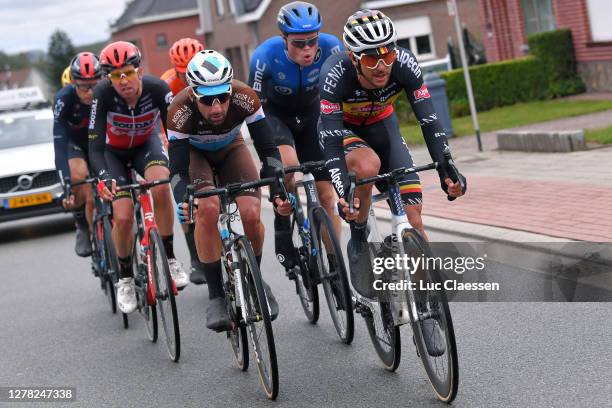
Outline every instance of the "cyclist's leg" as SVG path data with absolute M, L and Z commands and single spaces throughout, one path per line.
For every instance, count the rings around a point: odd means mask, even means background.
M 92 249 L 90 238 L 91 220 L 93 208 L 93 200 L 90 185 L 81 185 L 74 187 L 75 198 L 73 215 L 77 225 L 75 252 L 80 256 L 90 256 Z M 68 162 L 70 170 L 71 182 L 74 183 L 88 178 L 88 171 L 87 162 L 85 161 L 86 155 L 82 148 L 71 143 L 68 146 Z

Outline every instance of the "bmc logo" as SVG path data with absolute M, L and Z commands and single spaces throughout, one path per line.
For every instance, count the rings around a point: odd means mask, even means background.
M 430 94 L 425 84 L 423 84 L 420 89 L 417 90 L 413 92 L 413 93 L 415 100 L 425 99 L 430 98 Z
M 341 109 L 340 103 L 333 103 L 328 101 L 324 99 L 323 98 L 320 102 L 320 107 L 321 113 L 325 114 L 329 114 L 340 111 Z

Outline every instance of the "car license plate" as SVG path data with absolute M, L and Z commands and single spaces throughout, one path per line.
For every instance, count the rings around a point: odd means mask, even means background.
M 51 193 L 47 192 L 45 193 L 41 193 L 11 198 L 9 198 L 7 203 L 5 203 L 5 208 L 12 209 L 33 206 L 40 205 L 52 202 L 52 197 Z

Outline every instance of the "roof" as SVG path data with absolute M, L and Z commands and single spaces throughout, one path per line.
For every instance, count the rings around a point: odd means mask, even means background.
M 127 6 L 122 15 L 112 24 L 111 29 L 114 32 L 121 30 L 136 24 L 178 18 L 198 14 L 198 4 L 197 0 L 133 0 L 127 4 Z

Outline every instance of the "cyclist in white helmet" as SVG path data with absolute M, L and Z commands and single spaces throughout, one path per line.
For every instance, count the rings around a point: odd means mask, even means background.
M 186 204 L 183 204 L 187 184 L 194 184 L 198 191 L 215 188 L 215 174 L 221 186 L 231 183 L 251 181 L 259 178 L 257 167 L 239 131 L 243 123 L 247 125 L 260 159 L 263 163 L 262 172 L 263 177 L 274 176 L 275 168 L 282 168 L 282 163 L 259 99 L 254 90 L 242 82 L 233 79 L 233 70 L 229 61 L 221 54 L 212 50 L 203 50 L 194 56 L 188 64 L 186 72 L 188 87 L 176 95 L 168 110 L 168 130 L 170 165 L 174 195 L 179 207 L 179 218 L 186 222 Z M 220 239 L 217 228 L 220 204 L 218 196 L 199 200 L 197 210 L 194 215 L 195 223 L 194 236 L 198 255 L 202 263 L 208 287 L 210 301 L 207 311 L 207 328 L 219 331 L 229 330 L 230 321 L 223 298 L 220 254 Z M 246 234 L 252 243 L 258 263 L 260 264 L 264 237 L 264 227 L 260 219 L 261 195 L 259 190 L 240 193 L 236 199 Z M 291 210 L 289 202 L 279 200 L 276 188 L 272 188 L 270 196 L 278 211 L 288 215 Z M 270 303 L 272 319 L 278 315 L 278 306 L 268 285 L 264 284 Z

